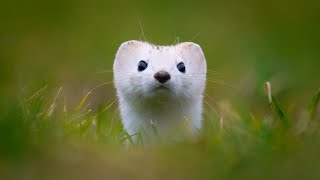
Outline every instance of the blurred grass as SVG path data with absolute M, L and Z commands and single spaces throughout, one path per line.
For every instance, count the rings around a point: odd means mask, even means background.
M 125 139 L 131 138 L 123 131 L 119 120 L 115 120 L 107 115 L 112 103 L 92 114 L 85 106 L 77 106 L 73 109 L 65 110 L 62 114 L 54 115 L 57 96 L 46 100 L 45 84 L 40 90 L 20 102 L 9 107 L 10 111 L 5 114 L 1 114 L 0 135 L 0 163 L 2 178 L 35 179 L 63 179 L 76 178 L 85 179 L 89 178 L 132 179 L 199 179 L 238 179 L 257 178 L 262 179 L 279 178 L 302 179 L 300 178 L 315 179 L 319 177 L 318 170 L 320 161 L 317 157 L 319 150 L 319 123 L 313 114 L 309 109 L 316 109 L 319 102 L 318 93 L 312 99 L 311 105 L 300 110 L 307 113 L 304 117 L 296 119 L 287 119 L 283 110 L 273 97 L 273 103 L 265 111 L 265 116 L 261 119 L 247 112 L 242 112 L 242 115 L 230 106 L 225 105 L 221 107 L 225 113 L 222 120 L 213 113 L 207 110 L 203 128 L 199 138 L 151 147 L 133 146 L 128 150 L 123 144 Z M 304 126 L 297 126 L 302 122 Z M 85 103 L 84 98 L 80 103 Z
M 90 179 L 130 179 L 254 179 L 287 178 L 294 179 L 319 179 L 319 157 L 319 90 L 320 74 L 318 68 L 320 64 L 320 54 L 319 49 L 320 33 L 320 1 L 313 0 L 299 1 L 256 1 L 250 0 L 234 1 L 148 1 L 144 0 L 136 1 L 40 1 L 36 0 L 26 1 L 0 1 L 0 170 L 0 179 Z M 206 104 L 204 114 L 205 123 L 201 138 L 158 147 L 143 148 L 138 145 L 129 150 L 122 148 L 123 139 L 131 138 L 122 130 L 114 100 L 114 89 L 111 82 L 93 90 L 94 87 L 112 81 L 112 73 L 96 73 L 106 70 L 111 70 L 115 53 L 121 42 L 131 39 L 143 39 L 140 21 L 146 40 L 158 44 L 169 44 L 191 40 L 200 44 L 205 53 L 209 70 L 208 78 L 227 81 L 233 88 L 208 81 L 206 92 Z M 270 107 L 263 89 L 265 81 L 270 81 L 272 85 L 273 103 Z M 211 109 L 215 108 L 219 116 Z

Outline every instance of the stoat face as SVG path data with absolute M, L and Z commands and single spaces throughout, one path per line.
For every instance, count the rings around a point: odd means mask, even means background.
M 119 96 L 129 99 L 136 99 L 133 97 L 154 98 L 152 97 L 163 96 L 173 98 L 184 97 L 180 99 L 202 98 L 202 94 L 205 86 L 206 70 L 206 63 L 204 55 L 200 46 L 194 43 L 190 42 L 181 43 L 173 46 L 158 46 L 143 42 L 132 40 L 123 43 L 118 50 L 114 63 L 114 79 L 116 88 Z

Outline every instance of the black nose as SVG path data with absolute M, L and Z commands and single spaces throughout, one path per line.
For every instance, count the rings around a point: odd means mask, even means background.
M 155 79 L 161 83 L 165 83 L 167 81 L 171 78 L 169 73 L 165 71 L 161 71 L 157 72 L 154 76 Z

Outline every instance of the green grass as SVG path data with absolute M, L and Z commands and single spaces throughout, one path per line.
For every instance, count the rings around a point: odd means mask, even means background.
M 129 135 L 122 130 L 121 124 L 118 116 L 114 116 L 115 99 L 94 113 L 86 107 L 91 91 L 73 108 L 66 106 L 66 99 L 58 104 L 57 99 L 61 99 L 61 87 L 52 98 L 47 92 L 47 84 L 37 91 L 28 95 L 24 95 L 8 107 L 6 113 L 1 114 L 0 127 L 0 169 L 2 179 L 72 179 L 76 178 L 85 179 L 89 178 L 94 179 L 209 179 L 268 179 L 272 178 L 281 179 L 316 179 L 320 177 L 318 170 L 320 166 L 318 155 L 320 144 L 317 140 L 319 136 L 319 116 L 317 112 L 319 101 L 319 90 L 312 98 L 310 95 L 310 105 L 300 109 L 301 116 L 297 118 L 292 114 L 287 114 L 287 108 L 281 106 L 276 97 L 272 97 L 272 103 L 268 105 L 266 96 L 266 109 L 263 115 L 235 109 L 230 106 L 225 106 L 219 110 L 225 112 L 222 119 L 208 109 L 205 112 L 204 126 L 199 137 L 174 143 L 161 141 L 158 146 L 144 147 L 142 139 L 135 144 Z M 131 142 L 130 148 L 123 145 L 125 140 Z

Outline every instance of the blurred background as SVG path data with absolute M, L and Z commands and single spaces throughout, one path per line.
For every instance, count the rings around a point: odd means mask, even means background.
M 280 93 L 284 102 L 288 96 L 298 100 L 306 93 L 315 92 L 319 86 L 320 74 L 318 68 L 320 64 L 320 53 L 319 49 L 320 35 L 320 13 L 319 8 L 320 2 L 316 0 L 312 1 L 274 1 L 233 0 L 223 1 L 219 0 L 201 1 L 184 0 L 178 1 L 149 1 L 145 0 L 135 1 L 101 1 L 97 0 L 87 1 L 41 1 L 37 0 L 25 1 L 1 1 L 0 31 L 1 59 L 0 65 L 1 99 L 7 99 L 18 96 L 27 89 L 36 90 L 40 88 L 42 83 L 47 83 L 50 90 L 56 93 L 61 86 L 70 104 L 82 97 L 91 89 L 102 83 L 112 81 L 112 73 L 96 73 L 107 70 L 112 70 L 113 60 L 118 47 L 122 42 L 133 39 L 139 39 L 162 45 L 168 45 L 186 41 L 192 41 L 201 45 L 206 56 L 209 71 L 216 71 L 221 74 L 209 73 L 208 76 L 227 82 L 237 90 L 231 90 L 223 85 L 208 83 L 207 92 L 218 100 L 222 98 L 229 99 L 240 97 L 252 107 L 263 95 L 264 81 L 272 81 L 274 93 Z M 92 97 L 93 104 L 98 105 L 105 103 L 114 96 L 114 89 L 112 84 L 99 88 Z
M 295 179 L 306 176 L 317 177 L 320 162 L 317 158 L 320 146 L 314 144 L 319 136 L 309 136 L 305 133 L 309 138 L 294 135 L 290 136 L 281 136 L 281 129 L 263 128 L 264 119 L 276 119 L 270 111 L 264 89 L 265 81 L 271 81 L 273 94 L 293 120 L 300 120 L 297 126 L 307 129 L 306 119 L 320 118 L 313 112 L 318 112 L 315 101 L 311 115 L 305 113 L 311 98 L 319 88 L 320 76 L 320 0 L 273 0 L 265 1 L 243 0 L 164 0 L 160 1 L 100 0 L 83 1 L 67 0 L 46 1 L 40 0 L 2 0 L 0 5 L 0 171 L 5 170 L 11 179 L 49 179 L 56 176 L 85 178 L 95 174 L 97 179 L 111 174 L 117 179 L 137 177 L 136 179 L 163 179 L 172 174 L 171 179 L 202 179 L 216 177 L 242 179 L 261 179 L 261 173 L 283 179 Z M 87 113 L 89 108 L 95 110 L 108 104 L 116 94 L 112 83 L 95 89 L 84 104 L 90 103 L 88 108 L 72 111 L 83 99 L 90 90 L 113 79 L 112 66 L 116 51 L 122 42 L 133 39 L 142 40 L 161 45 L 169 45 L 185 41 L 192 41 L 201 45 L 206 57 L 208 68 L 208 78 L 212 80 L 222 80 L 233 87 L 208 81 L 206 91 L 206 99 L 212 106 L 224 108 L 227 118 L 236 120 L 228 133 L 213 128 L 220 127 L 207 105 L 204 117 L 217 122 L 217 126 L 209 124 L 213 130 L 203 142 L 198 142 L 177 148 L 171 148 L 156 150 L 119 151 L 112 148 L 114 144 L 120 144 L 121 125 L 114 131 L 107 132 L 115 111 L 82 117 L 89 128 L 82 134 L 82 127 L 71 121 L 81 113 Z M 68 114 L 62 118 L 50 118 L 53 108 L 57 112 Z M 92 148 L 95 141 L 112 146 Z M 91 131 L 91 126 L 96 127 L 92 119 L 97 118 L 97 128 Z M 308 130 L 312 131 L 318 128 L 312 124 Z M 70 119 L 70 126 L 65 124 L 64 119 Z

